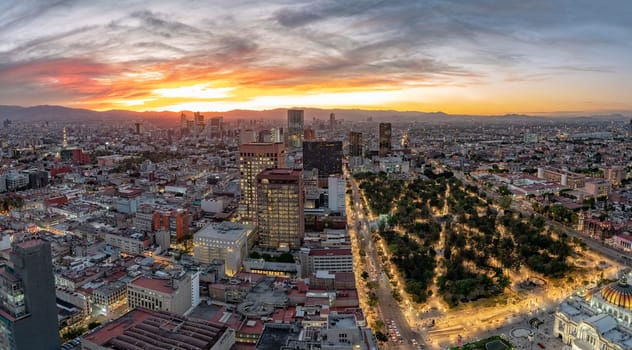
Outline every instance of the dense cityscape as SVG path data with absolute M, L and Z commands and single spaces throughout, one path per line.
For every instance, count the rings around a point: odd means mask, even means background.
M 632 239 L 629 234 L 632 212 L 629 166 L 632 123 L 621 117 L 551 119 L 507 116 L 500 125 L 492 120 L 459 120 L 434 124 L 418 121 L 400 123 L 366 119 L 346 121 L 331 112 L 328 119 L 307 118 L 303 110 L 289 110 L 278 120 L 206 118 L 203 113 L 184 113 L 168 127 L 158 127 L 147 121 L 66 123 L 62 121 L 23 122 L 6 118 L 2 132 L 3 169 L 0 176 L 3 267 L 1 282 L 2 347 L 21 349 L 172 349 L 445 349 L 483 340 L 501 347 L 561 349 L 570 346 L 592 350 L 592 342 L 604 348 L 623 349 L 632 338 L 629 326 L 632 289 L 626 282 Z M 30 329 L 38 329 L 39 337 L 31 337 Z
M 630 1 L 496 0 L 274 0 L 252 1 L 206 0 L 21 0 L 0 3 L 0 350 L 632 350 L 632 7 Z

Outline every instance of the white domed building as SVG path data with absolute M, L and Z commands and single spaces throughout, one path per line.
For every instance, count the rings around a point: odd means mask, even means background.
M 555 315 L 554 334 L 574 350 L 632 350 L 632 285 L 628 284 L 626 277 L 621 280 L 589 291 L 584 296 L 574 295 L 568 298 L 559 305 Z

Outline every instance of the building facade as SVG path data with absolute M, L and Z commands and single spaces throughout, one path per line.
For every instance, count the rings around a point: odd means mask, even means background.
M 240 145 L 239 149 L 240 157 L 239 161 L 241 197 L 240 200 L 240 213 L 242 218 L 242 222 L 249 224 L 256 223 L 256 207 L 257 201 L 256 176 L 264 170 L 268 168 L 283 168 L 285 165 L 285 146 L 281 143 L 250 143 Z
M 193 284 L 199 285 L 199 277 L 197 279 L 191 277 L 198 276 L 188 273 L 183 273 L 176 277 L 163 279 L 144 277 L 140 276 L 131 281 L 127 286 L 128 308 L 133 308 L 140 307 L 160 311 L 165 311 L 183 314 L 194 304 L 193 297 Z
M 302 145 L 304 134 L 304 110 L 288 110 L 288 149 L 293 151 L 302 149 Z
M 302 169 L 268 169 L 257 175 L 257 212 L 260 246 L 273 249 L 296 249 L 300 247 L 304 234 L 304 198 L 302 176 Z
M 345 203 L 346 187 L 346 179 L 342 176 L 330 176 L 328 179 L 328 207 L 330 211 L 340 213 L 344 216 L 346 207 Z
M 627 279 L 623 278 L 619 281 L 587 291 L 585 295 L 573 295 L 562 302 L 556 311 L 553 331 L 555 336 L 559 338 L 574 350 L 623 350 L 632 348 L 632 286 L 627 283 Z
M 384 157 L 392 152 L 392 132 L 391 123 L 379 123 L 379 145 L 378 154 L 380 157 Z
M 305 141 L 303 144 L 303 169 L 307 170 L 318 169 L 319 177 L 326 178 L 332 175 L 342 174 L 342 160 L 343 156 L 342 141 Z
M 60 349 L 56 300 L 56 292 L 52 268 L 51 246 L 49 242 L 37 239 L 33 239 L 14 244 L 10 255 L 12 266 L 6 265 L 1 267 L 0 272 L 0 348 L 12 350 L 27 350 L 31 349 L 56 350 Z M 32 335 L 37 331 L 37 336 Z
M 357 132 L 351 131 L 349 134 L 349 153 L 350 157 L 362 157 L 363 155 L 363 145 L 362 134 L 361 132 Z
M 224 261 L 225 275 L 232 276 L 241 270 L 243 261 L 248 255 L 248 245 L 249 237 L 254 234 L 254 226 L 250 225 L 244 225 L 226 221 L 219 223 L 212 223 L 206 226 L 196 233 L 194 237 L 194 259 L 199 262 L 209 264 L 218 259 Z

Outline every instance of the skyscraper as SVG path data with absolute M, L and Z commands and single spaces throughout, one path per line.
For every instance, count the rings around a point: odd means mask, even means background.
M 288 146 L 289 150 L 302 150 L 302 145 L 304 130 L 304 110 L 288 110 Z
M 256 177 L 259 173 L 268 168 L 281 168 L 285 166 L 285 148 L 283 143 L 250 143 L 240 145 L 240 158 L 239 162 L 241 195 L 240 207 L 240 211 L 242 218 L 242 222 L 250 224 L 256 223 L 256 200 L 257 196 L 256 185 Z
M 336 124 L 335 115 L 336 114 L 332 113 L 330 114 L 329 125 L 330 131 L 333 132 L 335 131 Z
M 50 243 L 39 239 L 31 239 L 14 244 L 10 257 L 12 264 L 0 267 L 0 349 L 27 350 L 31 349 L 56 350 L 60 348 L 54 278 L 52 268 L 51 248 Z
M 391 143 L 392 130 L 391 129 L 391 123 L 379 123 L 379 147 L 378 154 L 381 158 L 391 153 L 392 148 Z
M 181 133 L 183 133 L 183 130 L 187 129 L 188 125 L 187 124 L 187 118 L 185 113 L 183 112 L 181 112 L 180 119 L 180 125 Z
M 221 139 L 223 135 L 223 117 L 215 117 L 210 119 L 210 137 L 214 139 Z
M 319 178 L 326 178 L 333 174 L 342 174 L 342 160 L 343 156 L 342 147 L 342 141 L 305 141 L 303 144 L 303 170 L 310 171 L 315 168 L 318 169 Z
M 266 248 L 277 249 L 295 249 L 300 248 L 304 233 L 304 200 L 302 176 L 302 169 L 266 169 L 257 176 L 257 218 L 259 230 L 259 245 Z
M 199 112 L 195 112 L 194 115 L 194 127 L 195 133 L 193 133 L 197 136 L 199 136 L 202 131 L 203 131 L 205 126 L 204 115 L 203 115 Z
M 363 156 L 362 151 L 362 133 L 360 132 L 355 132 L 351 131 L 349 135 L 349 143 L 350 147 L 349 151 L 350 157 L 361 157 Z

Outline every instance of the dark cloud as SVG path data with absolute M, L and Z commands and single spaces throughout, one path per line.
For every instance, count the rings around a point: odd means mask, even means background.
M 336 82 L 353 84 L 418 86 L 484 84 L 487 80 L 538 81 L 585 73 L 603 74 L 629 72 L 625 57 L 632 56 L 628 44 L 632 38 L 632 5 L 625 0 L 611 0 L 607 6 L 595 1 L 545 0 L 517 1 L 495 0 L 351 0 L 244 2 L 174 2 L 163 0 L 148 2 L 124 2 L 115 7 L 108 1 L 33 1 L 0 4 L 0 61 L 14 68 L 0 72 L 11 73 L 15 84 L 31 84 L 52 69 L 62 69 L 60 62 L 81 62 L 81 72 L 62 70 L 71 77 L 89 79 L 91 75 L 99 77 L 106 71 L 115 78 L 121 76 L 120 66 L 127 72 L 159 69 L 171 81 L 214 79 L 230 72 L 238 83 L 283 86 L 301 85 L 314 86 Z M 90 92 L 74 87 L 72 78 L 66 86 L 79 93 Z M 90 71 L 86 57 L 93 64 L 104 65 Z M 111 94 L 130 96 L 129 92 L 119 91 Z M 2 90 L 9 81 L 0 79 Z M 15 72 L 27 75 L 21 80 Z M 115 65 L 119 70 L 108 71 Z

